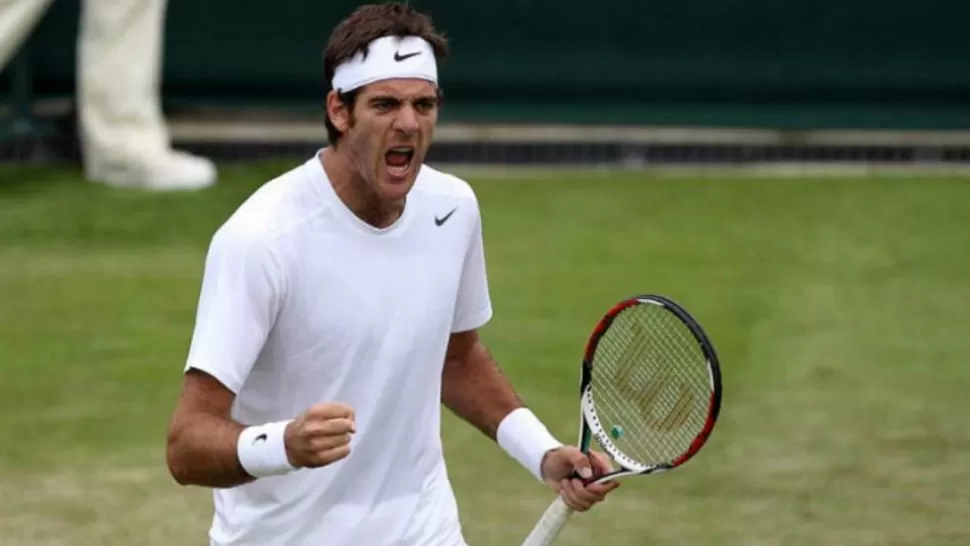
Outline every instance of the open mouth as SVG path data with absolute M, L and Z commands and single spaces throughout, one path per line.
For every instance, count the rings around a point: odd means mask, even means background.
M 409 146 L 397 146 L 389 149 L 385 154 L 385 161 L 389 174 L 393 177 L 403 177 L 408 173 L 414 154 L 414 148 Z

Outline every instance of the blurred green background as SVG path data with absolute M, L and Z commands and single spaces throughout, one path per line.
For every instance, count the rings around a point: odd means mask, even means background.
M 483 2 L 415 0 L 451 38 L 454 56 L 441 73 L 448 99 L 433 150 L 435 167 L 467 177 L 481 200 L 495 317 L 483 337 L 528 402 L 563 440 L 576 435 L 578 366 L 591 327 L 616 300 L 645 291 L 664 294 L 683 304 L 705 326 L 722 360 L 725 389 L 721 421 L 701 455 L 674 473 L 627 481 L 603 506 L 572 520 L 559 543 L 622 546 L 965 546 L 970 543 L 970 401 L 964 396 L 970 387 L 970 228 L 970 3 L 954 1 L 683 0 L 679 2 L 510 0 Z M 30 107 L 55 109 L 53 135 L 41 145 L 28 139 L 0 139 L 0 441 L 0 546 L 203 545 L 213 510 L 208 490 L 176 486 L 164 464 L 165 432 L 191 335 L 206 246 L 213 232 L 252 191 L 325 145 L 320 106 L 324 93 L 321 54 L 331 27 L 359 2 L 168 0 L 163 97 L 176 140 L 220 161 L 217 187 L 188 195 L 108 189 L 84 180 L 71 123 L 79 0 L 56 0 L 16 64 L 0 73 L 0 106 L 17 74 L 28 77 Z M 477 431 L 449 416 L 443 430 L 450 470 L 470 546 L 514 546 L 522 542 L 553 496 Z
M 618 299 L 641 292 L 664 293 L 685 305 L 707 329 L 722 358 L 725 391 L 722 418 L 708 445 L 691 463 L 669 474 L 628 480 L 604 505 L 571 521 L 561 544 L 911 545 L 962 546 L 970 541 L 968 390 L 970 271 L 970 178 L 867 177 L 671 176 L 576 169 L 539 175 L 468 175 L 482 205 L 495 317 L 482 334 L 523 395 L 557 434 L 567 441 L 576 435 L 578 366 L 586 338 L 600 316 Z M 164 459 L 165 428 L 177 391 L 193 323 L 205 248 L 214 229 L 258 185 L 291 163 L 276 162 L 227 167 L 220 187 L 193 195 L 153 195 L 88 186 L 70 169 L 28 167 L 0 169 L 0 435 L 8 439 L 0 453 L 0 545 L 203 544 L 212 508 L 207 490 L 179 487 L 168 477 Z M 470 545 L 519 545 L 553 496 L 474 429 L 449 416 L 444 431 L 448 461 Z

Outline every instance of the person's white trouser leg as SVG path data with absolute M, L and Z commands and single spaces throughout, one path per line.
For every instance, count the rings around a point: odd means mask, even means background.
M 79 30 L 78 51 L 78 104 L 79 128 L 86 173 L 90 180 L 118 186 L 136 186 L 157 189 L 192 189 L 210 186 L 216 179 L 216 169 L 209 160 L 171 149 L 170 139 L 160 104 L 160 85 L 166 0 L 84 0 Z
M 0 0 L 0 73 L 6 68 L 9 62 L 50 6 L 52 0 Z

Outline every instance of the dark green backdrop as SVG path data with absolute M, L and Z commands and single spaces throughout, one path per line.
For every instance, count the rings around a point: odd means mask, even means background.
M 452 119 L 485 119 L 493 121 L 573 121 L 797 127 L 833 127 L 970 128 L 970 3 L 966 0 L 566 0 L 418 0 L 413 3 L 428 11 L 452 39 L 453 59 L 441 70 Z M 170 104 L 269 102 L 293 106 L 312 105 L 323 96 L 321 53 L 332 26 L 361 2 L 342 0 L 169 0 L 164 89 Z M 79 0 L 58 0 L 35 36 L 34 51 L 39 90 L 44 93 L 71 93 Z

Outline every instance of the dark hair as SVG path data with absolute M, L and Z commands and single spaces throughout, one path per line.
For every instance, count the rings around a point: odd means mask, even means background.
M 435 29 L 430 17 L 417 11 L 410 5 L 399 3 L 363 5 L 338 24 L 332 32 L 324 53 L 324 77 L 329 88 L 337 66 L 359 53 L 367 56 L 367 46 L 372 41 L 385 36 L 417 36 L 427 41 L 431 46 L 437 62 L 441 62 L 446 59 L 449 53 L 449 45 L 444 35 Z M 346 92 L 338 92 L 338 99 L 352 110 L 360 88 Z M 325 123 L 329 142 L 335 146 L 342 133 L 336 129 L 326 113 Z

